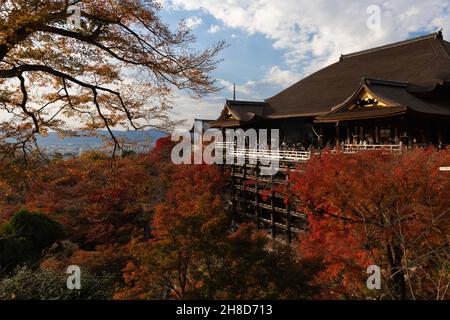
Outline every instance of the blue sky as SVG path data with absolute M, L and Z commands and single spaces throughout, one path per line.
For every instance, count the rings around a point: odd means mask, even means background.
M 174 28 L 182 18 L 192 29 L 197 38 L 197 48 L 205 48 L 222 39 L 230 46 L 221 53 L 222 61 L 213 75 L 220 86 L 225 88 L 221 91 L 195 101 L 182 92 L 178 92 L 174 108 L 175 117 L 187 119 L 189 123 L 194 118 L 214 118 L 218 116 L 227 98 L 232 98 L 232 83 L 236 82 L 238 99 L 263 100 L 270 97 L 304 77 L 338 60 L 339 55 L 414 37 L 444 28 L 444 37 L 449 40 L 450 28 L 450 0 L 358 0 L 239 0 L 159 0 L 163 6 L 160 17 Z
M 191 11 L 186 11 L 164 10 L 162 13 L 163 20 L 175 25 L 182 19 L 188 23 L 192 20 L 199 24 L 193 26 L 193 32 L 197 38 L 197 46 L 199 49 L 207 47 L 218 41 L 225 41 L 229 46 L 222 52 L 221 57 L 223 60 L 214 74 L 217 78 L 224 79 L 242 84 L 254 79 L 258 75 L 267 72 L 270 67 L 274 65 L 284 65 L 282 54 L 273 49 L 273 41 L 267 40 L 263 34 L 257 33 L 252 35 L 237 28 L 225 28 L 220 21 L 209 15 L 199 10 Z M 217 25 L 219 29 L 213 33 L 208 29 L 214 29 Z
M 266 72 L 272 65 L 284 65 L 282 57 L 283 51 L 279 52 L 273 49 L 273 41 L 269 40 L 261 33 L 250 34 L 238 28 L 225 28 L 221 22 L 210 15 L 200 10 L 189 11 L 181 10 L 172 10 L 168 9 L 162 11 L 161 14 L 163 21 L 168 22 L 174 27 L 182 19 L 189 24 L 193 19 L 196 24 L 192 26 L 193 32 L 197 38 L 197 46 L 199 49 L 207 47 L 218 41 L 225 41 L 229 46 L 222 52 L 221 57 L 223 60 L 214 74 L 217 78 L 232 80 L 242 84 L 250 80 L 254 79 L 256 75 Z M 217 31 L 213 30 L 216 26 L 218 27 Z

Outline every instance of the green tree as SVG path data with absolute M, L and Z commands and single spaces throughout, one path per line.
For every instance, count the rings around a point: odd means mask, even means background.
M 11 270 L 17 265 L 23 263 L 32 263 L 37 261 L 42 256 L 43 250 L 51 246 L 55 241 L 64 237 L 64 229 L 59 223 L 52 220 L 43 214 L 37 213 L 31 213 L 25 210 L 22 210 L 17 213 L 6 223 L 0 229 L 0 268 L 7 270 Z

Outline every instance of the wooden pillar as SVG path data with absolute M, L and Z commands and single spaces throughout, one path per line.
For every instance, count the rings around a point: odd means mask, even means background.
M 285 216 L 286 222 L 286 235 L 288 243 L 292 243 L 291 224 L 290 203 L 290 200 L 288 196 L 286 195 L 287 196 L 286 201 L 286 218 Z M 286 182 L 288 182 L 289 178 L 288 173 L 286 176 Z
M 290 244 L 292 241 L 291 222 L 290 204 L 289 199 L 287 200 L 286 209 L 286 232 L 287 240 Z
M 232 200 L 232 225 L 234 226 L 236 222 L 236 208 L 235 189 L 235 166 L 233 163 L 231 166 L 231 186 L 232 192 L 231 196 Z
M 336 140 L 335 138 L 336 142 L 335 144 L 336 146 L 336 151 L 340 151 L 340 128 L 339 123 L 338 121 L 335 127 L 336 129 Z
M 255 217 L 257 229 L 258 230 L 260 229 L 260 225 L 259 202 L 259 184 L 258 186 L 259 179 L 258 181 L 259 173 L 259 169 L 258 162 L 255 167 Z
M 321 126 L 320 125 L 319 130 L 318 147 L 319 151 L 323 148 L 325 140 L 324 142 L 324 140 L 323 127 Z
M 245 159 L 243 166 L 243 181 L 242 185 L 243 193 L 243 203 L 245 214 L 247 213 L 247 201 L 246 192 L 246 188 L 247 170 L 246 161 Z
M 443 128 L 442 123 L 440 120 L 438 123 L 438 140 L 437 142 L 439 149 L 443 149 L 445 144 L 444 139 L 444 132 Z
M 346 128 L 346 139 L 345 143 L 352 143 L 352 140 L 350 140 L 354 138 L 350 137 L 351 133 L 349 125 L 347 123 Z
M 271 175 L 271 217 L 271 229 L 272 237 L 275 238 L 276 238 L 276 234 L 275 215 L 275 199 L 274 180 L 274 175 Z

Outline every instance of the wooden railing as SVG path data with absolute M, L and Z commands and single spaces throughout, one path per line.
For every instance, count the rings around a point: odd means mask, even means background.
M 364 151 L 384 151 L 392 153 L 402 153 L 402 143 L 398 143 L 400 144 L 386 145 L 379 145 L 349 144 L 345 144 L 341 147 L 343 147 L 342 152 L 345 153 L 350 154 L 359 152 Z
M 312 151 L 286 150 L 270 150 L 246 149 L 236 148 L 235 143 L 229 142 L 215 142 L 216 147 L 225 150 L 225 155 L 231 155 L 237 157 L 238 159 L 255 160 L 277 160 L 281 162 L 306 162 L 312 157 Z M 365 151 L 383 151 L 391 153 L 402 153 L 402 143 L 389 145 L 375 145 L 353 144 L 345 144 L 340 146 L 341 148 L 339 151 L 335 150 L 332 151 L 333 153 L 342 152 L 346 154 L 352 154 Z M 320 155 L 320 152 L 316 152 L 317 155 Z
M 275 160 L 287 162 L 295 162 L 308 161 L 311 157 L 311 152 L 295 151 L 271 150 L 266 150 L 244 149 L 237 149 L 235 150 L 230 150 L 229 154 L 230 154 L 239 158 L 243 158 L 251 160 Z
M 235 148 L 235 143 L 223 142 L 216 142 L 216 148 L 220 148 L 226 150 L 227 154 L 235 156 L 239 159 L 258 160 L 276 160 L 284 162 L 297 162 L 308 161 L 311 157 L 311 151 L 283 150 L 275 150 L 253 149 L 247 149 Z

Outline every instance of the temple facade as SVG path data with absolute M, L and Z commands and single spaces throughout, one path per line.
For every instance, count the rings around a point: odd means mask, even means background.
M 281 145 L 302 150 L 313 147 L 318 149 L 326 147 L 336 150 L 364 145 L 369 146 L 387 145 L 391 146 L 400 145 L 404 148 L 434 146 L 443 148 L 450 143 L 450 43 L 444 40 L 441 31 L 432 34 L 359 52 L 341 56 L 339 61 L 307 77 L 276 95 L 263 101 L 256 102 L 227 100 L 219 119 L 211 123 L 212 127 L 224 129 L 229 128 L 252 128 L 279 129 Z

